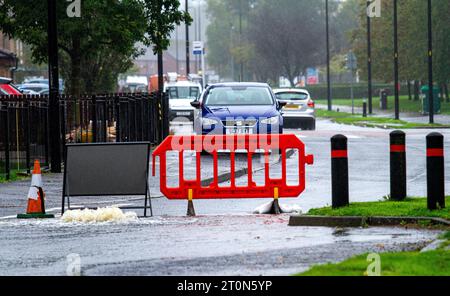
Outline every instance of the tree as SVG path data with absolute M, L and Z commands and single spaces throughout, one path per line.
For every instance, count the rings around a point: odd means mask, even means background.
M 146 22 L 145 30 L 147 34 L 143 44 L 149 45 L 153 45 L 153 50 L 154 54 L 161 53 L 169 47 L 171 32 L 175 30 L 175 25 L 179 25 L 183 22 L 189 24 L 193 21 L 188 12 L 179 10 L 180 4 L 180 0 L 144 0 L 144 11 Z
M 398 1 L 399 68 L 400 80 L 428 80 L 427 63 L 428 46 L 427 25 L 427 1 L 419 0 L 409 0 L 407 1 Z M 377 81 L 392 82 L 393 78 L 393 27 L 392 23 L 393 15 L 393 0 L 382 1 L 382 10 L 381 18 L 372 18 L 372 44 L 373 76 Z M 433 19 L 434 61 L 434 77 L 436 82 L 443 83 L 448 83 L 450 75 L 450 33 L 450 3 L 446 0 L 433 0 L 433 8 L 432 15 Z M 365 4 L 360 4 L 360 19 L 358 29 L 354 31 L 352 44 L 359 59 L 363 60 L 367 58 L 366 32 L 365 28 L 366 24 Z M 361 77 L 366 78 L 367 68 L 365 63 L 360 63 Z
M 180 4 L 178 0 L 159 0 L 155 1 L 147 0 L 114 0 L 108 1 L 82 0 L 81 18 L 69 18 L 66 13 L 65 1 L 58 1 L 57 13 L 58 23 L 58 44 L 61 60 L 61 72 L 66 81 L 68 93 L 75 95 L 85 92 L 95 92 L 99 86 L 104 91 L 111 90 L 118 74 L 127 70 L 132 65 L 131 60 L 144 52 L 135 45 L 141 43 L 154 46 L 154 50 L 164 50 L 168 47 L 170 33 L 174 28 L 174 23 L 178 24 L 182 21 L 189 21 L 188 14 L 178 10 Z M 28 0 L 2 0 L 0 4 L 0 30 L 12 37 L 19 39 L 30 45 L 34 62 L 41 63 L 47 61 L 47 1 L 34 1 L 32 6 Z
M 286 0 L 274 1 L 267 0 L 258 2 L 251 16 L 251 21 L 249 25 L 249 40 L 254 46 L 255 51 L 261 56 L 265 63 L 276 69 L 277 68 L 281 69 L 281 74 L 284 76 L 294 85 L 294 79 L 304 72 L 307 67 L 316 65 L 323 61 L 323 55 L 316 49 L 324 47 L 324 38 L 318 38 L 318 36 L 323 36 L 324 27 L 323 22 L 324 17 L 323 8 L 320 2 L 316 1 L 302 0 Z
M 251 50 L 251 45 L 248 40 L 248 26 L 251 21 L 249 17 L 252 8 L 257 1 L 251 0 L 207 0 L 208 7 L 207 12 L 211 21 L 207 29 L 208 43 L 208 64 L 217 70 L 221 76 L 227 76 L 234 81 L 237 77 L 233 77 L 233 69 L 238 67 L 241 62 L 244 66 L 244 73 L 246 77 L 250 76 L 254 73 L 248 67 L 255 58 L 254 54 Z M 240 71 L 234 71 L 235 74 Z

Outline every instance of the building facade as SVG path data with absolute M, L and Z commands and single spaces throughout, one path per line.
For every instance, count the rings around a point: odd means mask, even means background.
M 18 63 L 19 59 L 23 54 L 23 46 L 21 41 L 11 39 L 6 35 L 0 32 L 0 76 L 5 77 L 14 78 L 14 72 L 17 68 Z

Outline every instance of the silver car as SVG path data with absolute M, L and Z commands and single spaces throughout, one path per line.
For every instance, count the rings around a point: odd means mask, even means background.
M 315 104 L 310 95 L 308 91 L 303 89 L 275 89 L 274 92 L 280 102 L 285 102 L 286 106 L 283 108 L 282 113 L 284 120 L 284 126 L 287 128 L 300 128 L 306 130 L 316 130 Z

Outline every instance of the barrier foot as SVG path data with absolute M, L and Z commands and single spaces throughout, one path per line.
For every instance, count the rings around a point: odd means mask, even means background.
M 279 205 L 279 190 L 276 186 L 276 188 L 274 188 L 274 199 L 270 213 L 271 214 L 273 214 L 278 215 L 282 213 L 282 212 Z
M 281 210 L 279 205 L 279 201 L 278 199 L 274 199 L 270 213 L 270 214 L 274 214 L 277 215 L 281 214 Z
M 189 202 L 188 200 L 188 204 L 187 215 L 189 217 L 195 217 L 196 215 L 193 202 L 191 199 Z
M 196 216 L 193 201 L 193 191 L 194 190 L 190 189 L 188 191 L 188 203 L 187 216 L 190 217 L 194 217 Z

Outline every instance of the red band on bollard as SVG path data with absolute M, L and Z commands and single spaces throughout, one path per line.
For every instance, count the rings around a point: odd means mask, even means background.
M 348 151 L 346 150 L 332 150 L 331 155 L 332 158 L 348 158 Z
M 432 149 L 427 149 L 427 157 L 444 157 L 444 149 L 436 148 Z
M 390 146 L 391 152 L 398 153 L 402 153 L 406 152 L 406 146 L 404 145 L 392 145 Z

